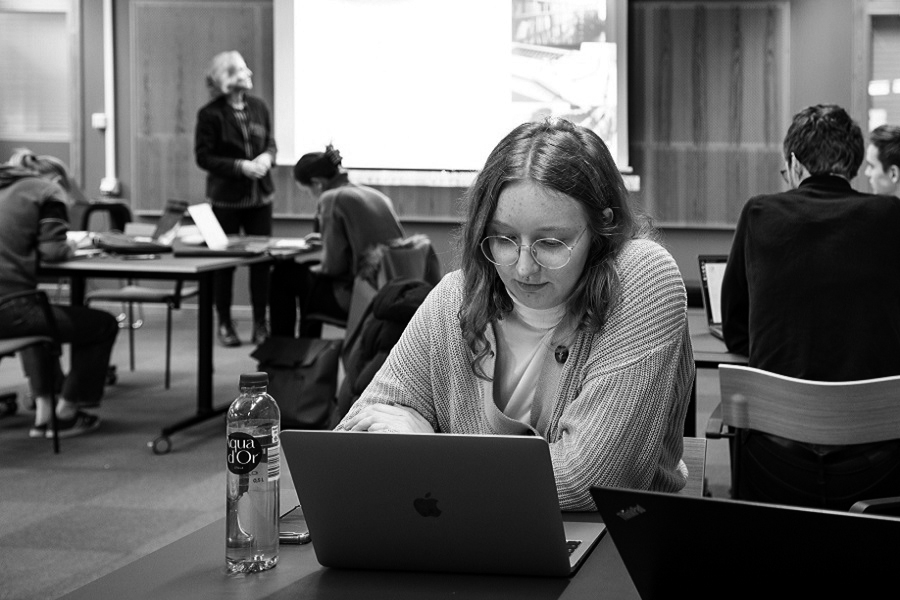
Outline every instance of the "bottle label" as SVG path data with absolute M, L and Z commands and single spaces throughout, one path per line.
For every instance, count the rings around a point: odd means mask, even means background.
M 265 438 L 263 447 L 265 452 L 266 467 L 266 477 L 264 481 L 271 482 L 276 481 L 280 479 L 280 443 L 279 428 L 277 425 L 272 427 L 272 433 L 271 438 Z
M 256 437 L 243 432 L 235 432 L 228 435 L 227 463 L 228 469 L 232 474 L 249 476 L 248 484 L 264 485 L 280 479 L 280 440 L 278 427 L 274 426 L 270 435 Z
M 241 432 L 235 432 L 228 435 L 227 446 L 227 467 L 230 472 L 237 475 L 246 475 L 253 471 L 261 462 L 265 454 L 261 441 L 249 434 Z

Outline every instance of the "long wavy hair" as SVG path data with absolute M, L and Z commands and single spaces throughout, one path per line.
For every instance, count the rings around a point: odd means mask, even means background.
M 589 252 L 582 276 L 567 301 L 568 313 L 576 318 L 579 328 L 599 332 L 619 294 L 619 279 L 613 262 L 626 241 L 639 237 L 653 237 L 655 233 L 648 220 L 629 206 L 623 179 L 605 143 L 591 130 L 562 119 L 548 119 L 541 122 L 529 122 L 518 126 L 495 147 L 464 198 L 467 208 L 467 217 L 460 236 L 465 301 L 458 314 L 464 340 L 472 352 L 472 368 L 477 376 L 488 380 L 481 363 L 490 350 L 484 333 L 491 321 L 504 318 L 514 306 L 493 264 L 481 253 L 480 244 L 494 215 L 501 192 L 510 183 L 527 180 L 570 197 L 580 204 L 588 221 Z

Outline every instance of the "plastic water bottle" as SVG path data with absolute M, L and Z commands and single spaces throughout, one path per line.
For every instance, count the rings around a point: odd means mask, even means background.
M 280 411 L 274 399 L 267 393 L 268 377 L 267 373 L 247 373 L 240 376 L 240 393 L 227 412 L 226 560 L 228 573 L 249 573 L 262 571 L 274 567 L 278 559 L 279 538 L 280 430 Z

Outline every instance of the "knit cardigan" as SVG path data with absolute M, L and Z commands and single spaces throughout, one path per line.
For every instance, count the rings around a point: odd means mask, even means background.
M 461 270 L 447 275 L 424 302 L 379 372 L 337 429 L 366 405 L 381 403 L 403 405 L 417 410 L 438 433 L 495 434 L 537 434 L 549 442 L 560 505 L 563 510 L 595 510 L 589 489 L 595 485 L 675 492 L 684 486 L 688 472 L 681 458 L 684 420 L 695 372 L 687 322 L 685 289 L 678 268 L 669 254 L 657 243 L 644 239 L 627 242 L 615 262 L 622 289 L 602 329 L 597 334 L 578 329 L 569 339 L 567 359 L 560 365 L 552 351 L 548 352 L 534 401 L 530 426 L 506 417 L 494 404 L 492 383 L 476 376 L 471 366 L 471 353 L 462 336 L 458 315 L 463 299 L 463 278 Z M 493 354 L 483 362 L 486 374 L 494 375 Z M 497 348 L 492 326 L 485 333 L 492 348 Z

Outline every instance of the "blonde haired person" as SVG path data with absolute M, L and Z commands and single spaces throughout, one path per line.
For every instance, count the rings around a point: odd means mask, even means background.
M 18 150 L 6 165 L 0 167 L 0 296 L 36 289 L 38 262 L 57 262 L 71 258 L 73 249 L 67 240 L 67 207 L 70 193 L 76 193 L 77 187 L 72 184 L 64 164 L 53 156 L 37 156 L 28 150 Z M 82 411 L 82 407 L 97 406 L 102 398 L 110 355 L 118 330 L 115 318 L 109 313 L 84 307 L 52 306 L 61 341 L 72 345 L 71 370 L 63 380 L 56 410 L 60 436 L 69 437 L 96 429 L 101 422 L 98 416 Z M 33 439 L 48 436 L 48 425 L 51 414 L 51 382 L 59 379 L 53 376 L 61 371 L 59 362 L 43 350 L 34 348 L 22 352 L 23 369 L 29 381 L 36 408 L 35 423 L 29 434 Z M 15 337 L 44 334 L 48 331 L 41 309 L 32 297 L 4 304 L 0 312 L 0 337 Z
M 262 100 L 248 93 L 253 88 L 252 73 L 238 51 L 228 51 L 215 55 L 205 76 L 212 100 L 198 111 L 195 135 L 195 156 L 197 165 L 207 172 L 206 194 L 225 233 L 270 236 L 272 231 L 272 199 L 274 188 L 271 172 L 277 149 L 273 136 L 269 110 Z M 258 344 L 268 336 L 266 309 L 268 301 L 269 265 L 262 264 L 250 266 L 250 292 L 253 318 L 252 341 Z M 218 274 L 216 280 L 215 301 L 219 324 L 218 337 L 223 345 L 231 347 L 241 345 L 231 317 L 233 269 Z

